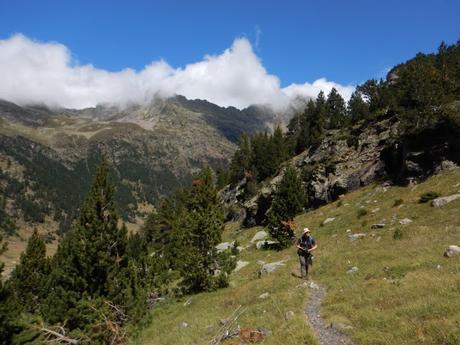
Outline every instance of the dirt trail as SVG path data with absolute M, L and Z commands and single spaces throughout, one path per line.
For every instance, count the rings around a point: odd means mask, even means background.
M 322 299 L 326 293 L 325 287 L 318 286 L 318 288 L 311 289 L 311 293 L 310 298 L 305 311 L 309 322 L 316 334 L 320 345 L 355 345 L 355 343 L 349 339 L 349 337 L 338 330 L 330 326 L 325 324 L 325 321 L 321 318 L 320 313 L 320 307 Z

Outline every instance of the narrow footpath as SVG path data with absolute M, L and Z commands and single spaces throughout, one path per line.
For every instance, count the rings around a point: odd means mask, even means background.
M 322 299 L 326 293 L 325 287 L 319 286 L 317 287 L 319 288 L 311 289 L 311 293 L 310 298 L 305 310 L 306 316 L 307 314 L 308 321 L 315 332 L 318 339 L 320 345 L 356 345 L 348 336 L 342 333 L 338 330 L 326 324 L 324 320 L 320 317 L 320 307 Z

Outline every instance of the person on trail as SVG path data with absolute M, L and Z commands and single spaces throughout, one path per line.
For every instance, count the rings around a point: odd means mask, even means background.
M 302 236 L 298 239 L 297 244 L 297 248 L 298 248 L 297 252 L 299 256 L 300 266 L 301 277 L 306 280 L 308 279 L 308 265 L 312 265 L 312 256 L 311 252 L 317 248 L 317 245 L 313 237 L 312 237 L 308 228 L 304 228 Z

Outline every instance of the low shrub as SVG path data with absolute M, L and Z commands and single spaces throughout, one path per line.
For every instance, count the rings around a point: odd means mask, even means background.
M 441 195 L 438 193 L 433 191 L 429 191 L 429 192 L 424 193 L 420 195 L 419 203 L 426 203 L 430 201 L 439 197 Z

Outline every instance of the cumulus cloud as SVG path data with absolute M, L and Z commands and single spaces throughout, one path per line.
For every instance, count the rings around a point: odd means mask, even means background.
M 219 55 L 207 55 L 200 61 L 175 69 L 163 60 L 153 62 L 138 71 L 128 68 L 114 73 L 89 65 L 82 65 L 74 61 L 68 48 L 61 44 L 53 42 L 49 43 L 37 42 L 17 33 L 8 39 L 0 40 L 0 98 L 20 104 L 43 103 L 48 105 L 79 109 L 105 103 L 124 105 L 131 102 L 140 103 L 149 101 L 154 95 L 171 96 L 177 93 L 191 99 L 204 99 L 222 106 L 233 106 L 241 108 L 254 104 L 269 104 L 277 108 L 286 106 L 293 97 L 315 97 L 320 90 L 328 92 L 334 87 L 347 99 L 354 88 L 350 86 L 343 86 L 322 78 L 311 83 L 293 84 L 281 89 L 279 78 L 268 73 L 246 38 L 239 38 L 234 41 L 232 46 Z

